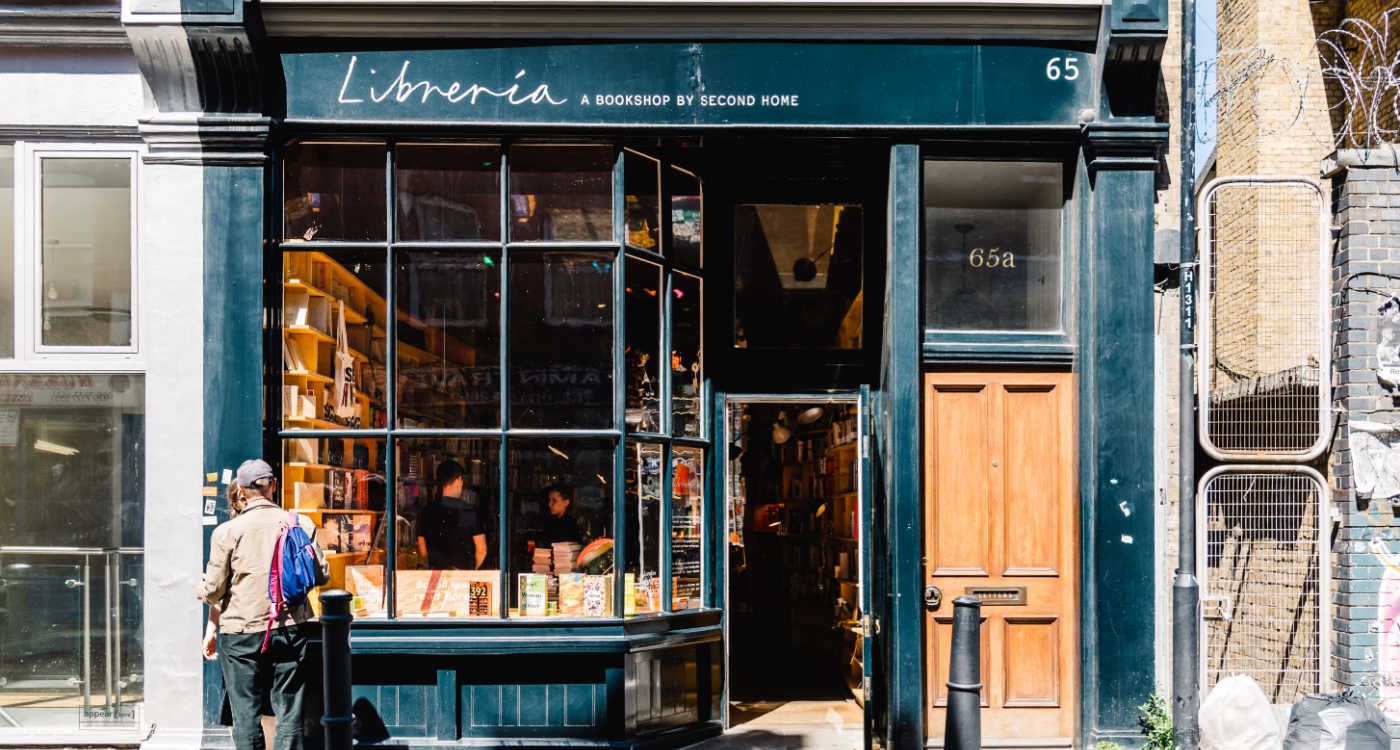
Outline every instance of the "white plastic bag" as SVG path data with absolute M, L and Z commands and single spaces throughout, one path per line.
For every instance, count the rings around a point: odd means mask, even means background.
M 1278 750 L 1282 745 L 1279 727 L 1272 706 L 1255 681 L 1246 675 L 1234 675 L 1219 681 L 1203 700 L 1200 710 L 1200 750 Z

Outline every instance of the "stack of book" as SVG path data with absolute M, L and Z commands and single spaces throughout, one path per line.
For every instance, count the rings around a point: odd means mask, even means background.
M 533 550 L 532 567 L 532 572 L 539 574 L 547 574 L 551 572 L 551 560 L 552 556 L 551 549 L 540 547 Z
M 575 542 L 561 542 L 552 544 L 554 572 L 562 574 L 574 572 L 576 558 L 582 546 Z

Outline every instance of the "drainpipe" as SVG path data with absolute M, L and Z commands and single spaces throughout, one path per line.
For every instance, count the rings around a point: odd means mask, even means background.
M 1197 441 L 1194 397 L 1196 292 L 1197 274 L 1194 159 L 1196 130 L 1195 74 L 1196 60 L 1194 40 L 1195 0 L 1181 0 L 1181 66 L 1180 81 L 1181 165 L 1179 181 L 1180 198 L 1180 339 L 1178 476 L 1179 528 L 1178 566 L 1173 584 L 1172 701 L 1173 737 L 1175 747 L 1193 749 L 1198 746 L 1200 611 L 1196 553 L 1196 503 L 1195 450 Z

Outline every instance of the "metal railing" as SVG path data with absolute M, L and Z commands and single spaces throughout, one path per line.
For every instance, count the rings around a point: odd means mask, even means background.
M 137 588 L 140 584 L 139 578 L 123 578 L 127 558 L 143 557 L 144 549 L 139 547 L 26 546 L 0 545 L 0 562 L 6 557 L 30 557 L 79 558 L 77 576 L 64 579 L 62 585 L 69 589 L 81 591 L 81 674 L 77 677 L 82 690 L 83 709 L 92 708 L 93 668 L 93 598 L 89 593 L 93 584 L 94 562 L 100 566 L 103 608 L 102 626 L 103 670 L 103 707 L 110 710 L 122 704 L 124 682 L 119 671 L 123 660 L 121 624 L 122 620 L 122 587 Z M 0 706 L 0 720 L 15 726 L 20 724 Z

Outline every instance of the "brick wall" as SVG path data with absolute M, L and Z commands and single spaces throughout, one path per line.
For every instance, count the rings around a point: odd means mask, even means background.
M 1400 553 L 1396 533 L 1397 519 L 1391 503 L 1368 501 L 1355 493 L 1352 453 L 1349 449 L 1349 424 L 1356 419 L 1400 425 L 1400 403 L 1376 379 L 1376 342 L 1379 306 L 1383 297 L 1360 290 L 1360 286 L 1400 293 L 1400 174 L 1383 155 L 1353 153 L 1348 161 L 1357 162 L 1335 174 L 1335 221 L 1340 230 L 1334 255 L 1333 298 L 1336 386 L 1334 392 L 1341 415 L 1328 463 L 1334 513 L 1339 526 L 1333 548 L 1333 639 L 1331 667 L 1339 688 L 1355 688 L 1379 702 L 1393 723 L 1400 722 L 1400 641 L 1392 646 L 1380 615 L 1383 608 L 1397 603 L 1399 575 L 1389 571 L 1376 551 Z M 1355 276 L 1374 273 L 1396 277 Z

